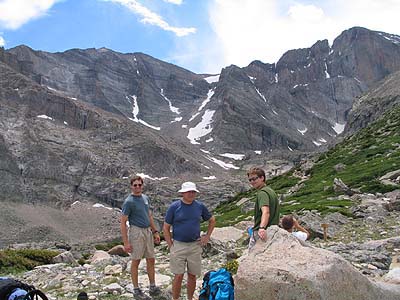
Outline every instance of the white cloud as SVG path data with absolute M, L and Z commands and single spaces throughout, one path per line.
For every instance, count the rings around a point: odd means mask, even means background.
M 199 42 L 198 52 L 203 51 L 212 44 L 213 48 L 220 49 L 220 54 L 207 57 L 203 65 L 214 68 L 202 71 L 204 72 L 217 72 L 223 67 L 232 64 L 242 67 L 257 59 L 267 63 L 275 63 L 287 50 L 310 47 L 319 40 L 328 39 L 330 43 L 343 31 L 355 26 L 359 26 L 374 30 L 398 34 L 400 26 L 397 15 L 400 10 L 400 0 L 328 0 L 324 1 L 284 0 L 243 0 L 239 1 L 223 0 L 212 0 L 209 9 L 209 20 L 216 36 L 209 36 L 209 42 L 203 41 Z
M 40 17 L 46 14 L 46 13 L 58 0 L 28 0 L 30 1 L 22 0 L 0 0 L 0 27 L 8 29 L 16 29 L 20 27 L 29 21 Z
M 0 36 L 0 47 L 1 47 L 5 46 L 5 42 L 4 38 Z
M 118 3 L 128 8 L 128 9 L 142 17 L 141 21 L 142 23 L 157 26 L 164 30 L 173 32 L 176 36 L 181 37 L 185 36 L 192 33 L 196 33 L 196 28 L 190 27 L 176 27 L 172 26 L 165 21 L 163 19 L 161 16 L 153 12 L 135 0 L 108 0 L 111 2 Z M 178 2 L 177 0 L 173 2 Z
M 165 2 L 174 4 L 179 5 L 181 5 L 183 2 L 183 0 L 162 0 Z
M 322 9 L 313 5 L 308 5 L 296 4 L 292 6 L 291 6 L 288 11 L 288 15 L 294 20 L 300 22 L 318 22 L 322 21 L 324 17 L 324 13 Z

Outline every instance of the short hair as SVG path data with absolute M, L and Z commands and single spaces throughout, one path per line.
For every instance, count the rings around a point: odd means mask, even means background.
M 252 167 L 252 169 L 251 167 L 247 173 L 247 176 L 253 175 L 257 175 L 259 177 L 263 176 L 265 181 L 266 178 L 265 173 L 265 172 L 262 168 L 258 167 Z
M 142 185 L 143 183 L 143 178 L 140 176 L 136 175 L 132 177 L 131 177 L 130 181 L 130 185 L 132 185 L 134 181 L 139 181 L 137 180 L 141 181 Z
M 294 222 L 293 216 L 291 215 L 286 215 L 288 216 L 284 216 L 281 221 L 282 226 L 285 230 L 289 230 L 293 228 Z

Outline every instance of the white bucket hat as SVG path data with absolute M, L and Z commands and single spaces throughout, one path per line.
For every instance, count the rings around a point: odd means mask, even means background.
M 196 187 L 196 184 L 192 182 L 184 182 L 181 187 L 181 189 L 177 192 L 182 193 L 190 191 L 194 191 L 199 192 Z

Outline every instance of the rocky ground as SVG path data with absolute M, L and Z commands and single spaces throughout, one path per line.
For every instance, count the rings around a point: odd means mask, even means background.
M 400 225 L 398 221 L 400 216 L 400 210 L 393 209 L 395 201 L 400 193 L 400 191 L 387 195 L 369 195 L 359 196 L 358 202 L 353 209 L 358 212 L 356 219 L 348 218 L 336 213 L 322 217 L 316 212 L 305 212 L 297 217 L 302 221 L 303 225 L 309 228 L 314 238 L 307 243 L 339 254 L 353 265 L 355 269 L 369 278 L 380 281 L 391 277 L 391 281 L 400 284 L 399 268 L 400 262 Z M 72 246 L 71 252 L 65 252 L 63 258 L 59 258 L 60 263 L 39 267 L 20 276 L 22 280 L 30 282 L 46 292 L 52 300 L 74 300 L 79 291 L 83 290 L 87 291 L 91 299 L 113 299 L 132 298 L 132 286 L 129 275 L 130 258 L 116 255 L 111 255 L 105 252 L 94 252 L 93 248 L 77 244 Z M 239 257 L 246 252 L 247 239 L 246 228 L 252 221 L 244 221 L 233 227 L 217 228 L 209 245 L 203 252 L 203 271 L 221 268 L 230 259 Z M 156 247 L 156 281 L 163 289 L 163 294 L 158 299 L 169 299 L 170 286 L 172 275 L 169 271 L 168 262 L 168 251 L 165 242 Z M 76 260 L 83 251 L 91 251 L 93 255 L 86 265 L 77 265 Z M 148 283 L 144 262 L 140 265 L 140 283 L 146 292 Z M 323 239 L 322 223 L 328 224 L 327 241 Z M 198 287 L 201 287 L 201 278 L 198 278 Z M 186 298 L 182 289 L 182 300 Z
M 117 255 L 111 255 L 104 251 L 95 251 L 86 264 L 82 265 L 77 264 L 76 257 L 81 255 L 82 245 L 73 245 L 71 251 L 67 251 L 55 259 L 58 263 L 38 267 L 33 270 L 20 275 L 19 278 L 34 285 L 45 292 L 51 300 L 69 300 L 76 299 L 77 294 L 81 291 L 86 291 L 89 295 L 89 299 L 109 299 L 132 298 L 133 287 L 130 278 L 130 258 Z M 239 257 L 246 248 L 246 236 L 244 228 L 247 224 L 241 224 L 241 229 L 235 228 L 216 228 L 212 242 L 203 250 L 203 270 L 206 271 L 220 268 L 230 259 Z M 154 299 L 170 299 L 170 288 L 172 276 L 169 270 L 169 263 L 167 246 L 164 240 L 156 249 L 156 282 L 162 289 L 162 294 Z M 145 262 L 141 261 L 139 273 L 139 282 L 144 291 L 148 293 L 148 281 Z M 198 278 L 197 287 L 201 286 L 202 278 Z M 182 291 L 182 299 L 186 299 L 185 294 L 185 287 Z M 115 253 L 120 252 L 117 246 Z M 197 295 L 200 290 L 195 290 Z
M 74 300 L 79 291 L 84 290 L 88 292 L 91 299 L 111 299 L 132 298 L 132 286 L 129 274 L 130 258 L 100 252 L 95 254 L 94 244 L 119 236 L 119 210 L 91 204 L 78 202 L 62 213 L 58 209 L 20 204 L 6 205 L 0 202 L 2 216 L 0 222 L 15 225 L 13 231 L 1 236 L 5 243 L 4 236 L 14 237 L 18 240 L 34 235 L 38 241 L 42 238 L 42 242 L 12 245 L 16 248 L 27 247 L 51 248 L 65 251 L 56 264 L 43 266 L 17 276 L 45 291 L 51 300 Z M 379 281 L 388 277 L 400 284 L 399 268 L 400 258 L 400 189 L 386 194 L 355 194 L 351 196 L 343 195 L 339 197 L 347 197 L 353 202 L 352 211 L 354 217 L 350 218 L 337 213 L 322 216 L 316 211 L 302 211 L 296 216 L 312 234 L 312 239 L 307 243 L 339 254 L 353 265 L 355 269 L 369 278 Z M 203 271 L 221 268 L 228 260 L 240 257 L 246 250 L 246 229 L 251 223 L 250 219 L 231 227 L 219 228 L 215 230 L 211 243 L 204 251 Z M 165 242 L 156 247 L 156 281 L 164 289 L 160 299 L 168 298 L 172 277 L 168 265 L 168 252 Z M 144 262 L 140 267 L 140 283 L 146 292 L 148 284 Z M 81 266 L 76 262 L 85 255 L 92 258 Z M 63 219 L 64 227 L 54 227 L 55 219 Z M 320 224 L 327 224 L 327 241 L 324 240 L 324 231 Z M 66 245 L 72 247 L 69 252 L 64 250 Z M 202 279 L 198 278 L 198 288 L 201 284 Z M 6 218 L 16 214 L 17 218 Z M 43 225 L 34 227 L 38 222 Z M 182 290 L 182 299 L 186 299 Z M 56 245 L 55 240 L 59 241 Z
M 3 248 L 10 244 L 19 243 L 23 243 L 27 241 L 35 243 L 40 242 L 46 242 L 50 244 L 55 241 L 59 243 L 81 243 L 101 241 L 112 239 L 118 236 L 119 232 L 119 220 L 120 214 L 119 210 L 103 206 L 77 202 L 68 209 L 63 210 L 43 205 L 34 205 L 19 203 L 14 203 L 0 202 L 0 212 L 1 210 L 0 227 L 2 230 L 0 241 L 0 248 Z

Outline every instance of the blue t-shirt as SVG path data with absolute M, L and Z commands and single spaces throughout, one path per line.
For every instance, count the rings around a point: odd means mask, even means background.
M 150 226 L 149 210 L 150 208 L 150 200 L 148 196 L 144 194 L 140 195 L 142 196 L 129 195 L 125 200 L 122 206 L 122 214 L 128 216 L 129 224 L 132 225 L 143 228 L 146 228 Z
M 177 200 L 172 203 L 168 209 L 165 218 L 165 222 L 173 226 L 173 239 L 182 242 L 192 242 L 198 240 L 200 237 L 200 223 L 202 220 L 206 221 L 213 217 L 204 204 L 196 200 L 190 204 L 186 204 L 181 200 Z

